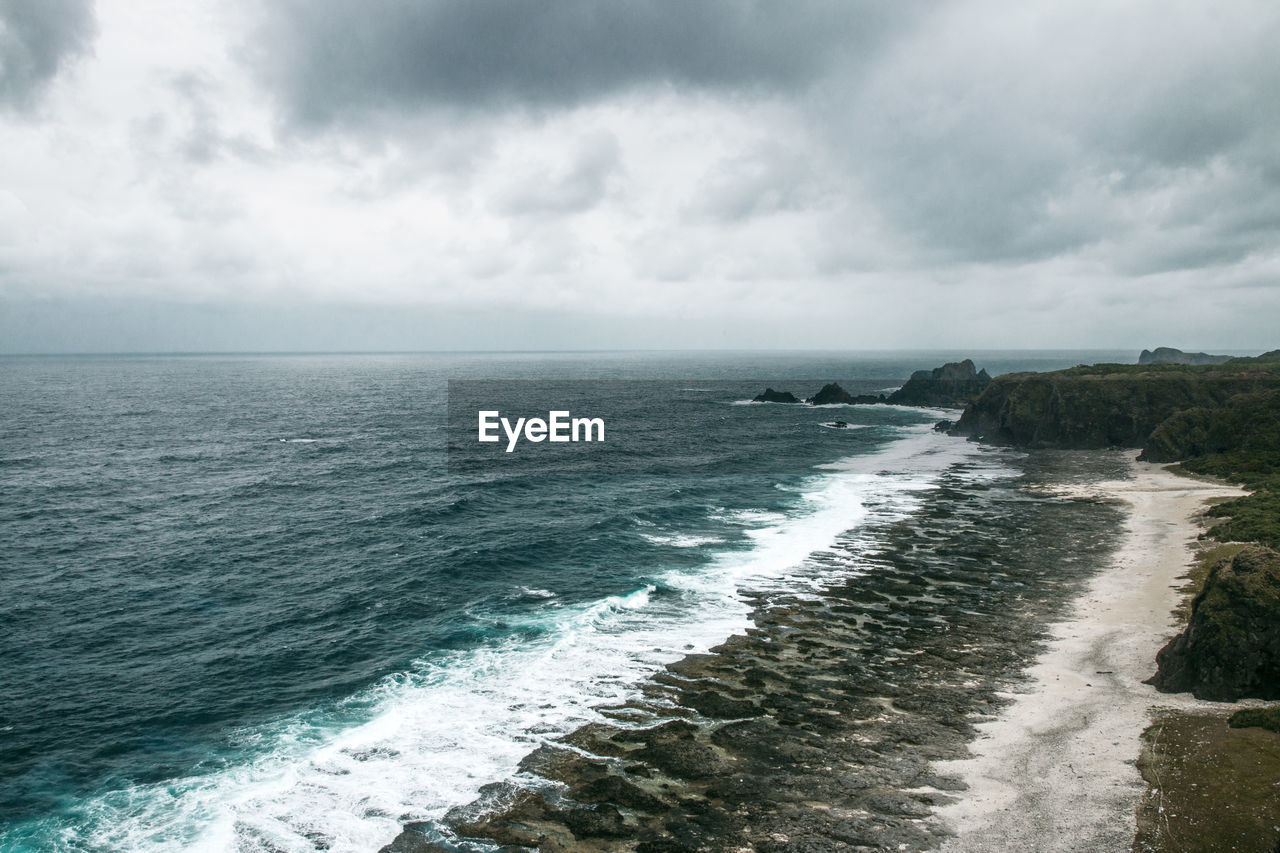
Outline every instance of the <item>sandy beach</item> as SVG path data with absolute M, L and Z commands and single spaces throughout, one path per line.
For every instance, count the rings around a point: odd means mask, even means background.
M 1123 542 L 1108 566 L 1092 581 L 1067 620 L 1052 626 L 1050 646 L 1029 671 L 1032 682 L 996 720 L 981 725 L 971 759 L 937 763 L 938 772 L 959 775 L 969 786 L 958 801 L 939 810 L 939 816 L 956 834 L 942 849 L 956 853 L 1017 850 L 1054 851 L 1128 851 L 1135 833 L 1135 808 L 1145 786 L 1134 763 L 1141 749 L 1140 738 L 1154 707 L 1210 707 L 1187 696 L 1161 694 L 1142 682 L 1154 673 L 1156 652 L 1177 631 L 1172 614 L 1179 601 L 1178 580 L 1192 563 L 1192 546 L 1201 529 L 1196 519 L 1206 500 L 1242 494 L 1237 490 L 1180 476 L 1159 465 L 1131 462 L 1132 478 L 1099 484 L 1088 491 L 1125 501 L 1129 516 Z

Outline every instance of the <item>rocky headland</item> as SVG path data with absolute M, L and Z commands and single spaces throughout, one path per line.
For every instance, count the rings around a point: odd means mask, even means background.
M 1196 409 L 1219 410 L 1240 395 L 1280 390 L 1280 357 L 1270 354 L 1253 359 L 1234 359 L 1222 365 L 1205 366 L 1101 364 L 1045 373 L 1008 374 L 995 378 L 983 393 L 965 409 L 954 432 L 991 443 L 1023 447 L 1077 448 L 1144 447 L 1157 428 L 1176 415 Z
M 835 382 L 828 383 L 812 396 L 802 401 L 811 405 L 856 405 L 887 404 L 936 408 L 951 408 L 962 409 L 979 397 L 992 381 L 986 370 L 978 370 L 970 358 L 959 362 L 946 363 L 937 368 L 915 371 L 902 386 L 887 396 L 883 394 L 852 394 Z M 752 402 L 797 403 L 802 402 L 788 391 L 776 391 L 770 387 L 754 398 Z
M 940 408 L 962 408 L 977 399 L 992 381 L 986 370 L 977 370 L 972 360 L 966 359 L 960 362 L 948 363 L 931 370 L 917 370 L 901 388 L 889 395 L 886 401 L 891 404 Z

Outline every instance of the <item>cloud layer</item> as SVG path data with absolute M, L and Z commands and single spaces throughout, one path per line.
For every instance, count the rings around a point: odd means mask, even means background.
M 241 316 L 212 306 L 353 306 L 458 320 L 426 324 L 422 347 L 466 345 L 468 330 L 522 327 L 548 347 L 582 345 L 556 316 L 604 327 L 658 330 L 627 343 L 695 346 L 1121 345 L 1274 346 L 1271 318 L 1280 315 L 1280 116 L 1273 99 L 1280 86 L 1280 10 L 1262 1 L 1011 4 L 986 0 L 924 4 L 639 0 L 532 3 L 492 0 L 282 0 L 273 4 L 136 0 L 92 7 L 75 0 L 2 0 L 0 128 L 0 300 L 22 308 L 108 301 L 211 306 L 212 318 Z
M 87 50 L 94 31 L 93 0 L 1 0 L 0 5 L 0 107 L 29 109 L 67 61 Z
M 287 0 L 267 5 L 252 50 L 261 73 L 293 117 L 310 122 L 325 122 L 379 110 L 401 110 L 443 105 L 466 110 L 492 108 L 561 108 L 594 101 L 640 86 L 663 83 L 679 88 L 795 90 L 824 73 L 834 56 L 864 56 L 874 51 L 907 14 L 912 4 L 883 4 L 858 0 L 799 0 L 786 4 L 732 0 L 610 0 L 559 0 L 553 3 L 529 3 L 516 0 L 364 0 Z

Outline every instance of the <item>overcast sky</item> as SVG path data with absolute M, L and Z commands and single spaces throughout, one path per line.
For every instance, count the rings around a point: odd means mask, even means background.
M 0 0 L 0 351 L 586 348 L 601 347 L 1156 347 L 1257 350 L 1280 347 L 1280 9 L 1274 0 L 856 2 L 841 0 Z

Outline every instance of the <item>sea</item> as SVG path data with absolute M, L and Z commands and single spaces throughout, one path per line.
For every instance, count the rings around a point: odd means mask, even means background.
M 1132 351 L 904 352 L 634 352 L 37 356 L 0 358 L 0 851 L 377 851 L 409 821 L 432 820 L 514 773 L 524 755 L 635 696 L 650 676 L 690 653 L 706 651 L 750 626 L 754 590 L 807 590 L 874 571 L 857 553 L 887 547 L 870 533 L 895 520 L 900 531 L 936 490 L 1023 476 L 1017 451 L 985 447 L 932 429 L 948 411 L 884 405 L 817 407 L 749 402 L 767 386 L 805 397 L 834 380 L 853 393 L 888 393 L 915 371 L 968 357 L 993 375 L 1103 361 L 1134 362 Z M 514 390 L 528 410 L 591 412 L 592 401 L 608 397 L 603 443 L 520 446 L 479 457 L 464 453 L 476 400 L 455 397 L 485 387 Z M 836 541 L 861 543 L 832 556 Z

